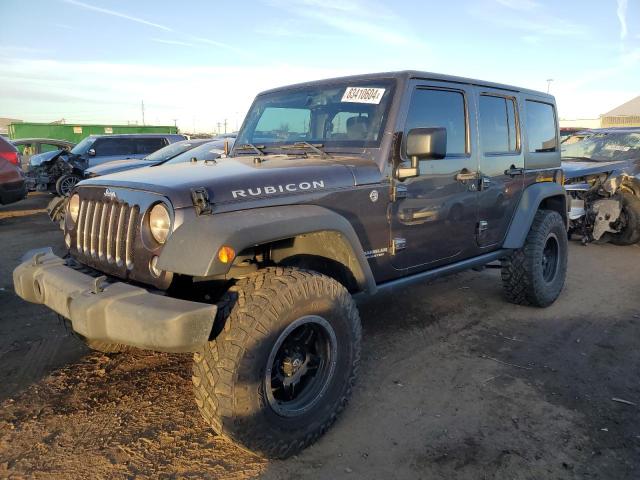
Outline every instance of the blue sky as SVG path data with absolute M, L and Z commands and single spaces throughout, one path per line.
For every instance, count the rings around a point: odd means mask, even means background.
M 145 101 L 147 123 L 172 124 L 174 118 L 183 130 L 211 131 L 227 118 L 231 130 L 239 124 L 257 91 L 284 84 L 348 74 L 403 69 L 417 69 L 484 79 L 544 90 L 552 77 L 551 90 L 557 97 L 561 118 L 593 118 L 640 94 L 640 0 L 555 1 L 551 0 L 398 1 L 356 0 L 164 1 L 80 0 L 0 0 L 0 115 L 35 121 L 109 122 L 141 121 L 140 102 Z

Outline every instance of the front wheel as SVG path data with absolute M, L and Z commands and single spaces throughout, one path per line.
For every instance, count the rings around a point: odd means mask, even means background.
M 626 192 L 621 194 L 621 209 L 620 220 L 622 224 L 622 229 L 619 233 L 613 234 L 609 234 L 608 238 L 610 243 L 621 246 L 632 245 L 640 241 L 640 199 L 632 194 Z
M 243 279 L 230 290 L 219 309 L 224 317 L 224 326 L 216 339 L 207 343 L 194 357 L 193 380 L 197 405 L 204 417 L 216 431 L 251 451 L 270 457 L 286 458 L 310 445 L 329 428 L 346 405 L 356 378 L 360 355 L 361 327 L 356 305 L 347 290 L 335 280 L 315 272 L 289 268 L 268 268 Z
M 56 190 L 57 194 L 64 197 L 69 196 L 71 192 L 77 183 L 83 179 L 77 174 L 63 174 L 56 182 Z
M 545 307 L 551 305 L 558 297 L 564 285 L 567 267 L 568 247 L 568 239 L 564 221 L 558 212 L 547 210 L 539 210 L 535 216 L 524 245 L 521 249 L 516 250 L 508 257 L 502 260 L 502 279 L 505 295 L 508 301 L 518 304 Z

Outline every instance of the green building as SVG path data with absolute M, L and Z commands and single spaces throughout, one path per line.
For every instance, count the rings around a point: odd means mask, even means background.
M 111 125 L 83 124 L 56 124 L 25 122 L 11 123 L 8 127 L 9 138 L 13 140 L 23 138 L 42 138 L 66 140 L 77 143 L 89 135 L 122 134 L 145 134 L 155 133 L 174 134 L 178 133 L 177 127 L 173 126 Z

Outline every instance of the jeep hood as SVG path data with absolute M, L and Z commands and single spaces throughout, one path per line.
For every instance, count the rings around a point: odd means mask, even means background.
M 101 176 L 142 167 L 149 167 L 160 163 L 141 159 L 126 159 L 124 160 L 118 160 L 105 163 L 95 166 L 85 170 L 85 174 L 91 176 L 89 175 Z
M 603 173 L 607 173 L 624 167 L 627 163 L 626 161 L 612 161 L 606 162 L 584 161 L 572 161 L 567 160 L 562 162 L 562 168 L 566 179 L 581 177 Z
M 211 203 L 220 204 L 292 196 L 313 192 L 318 193 L 367 183 L 380 182 L 381 175 L 375 162 L 359 157 L 296 157 L 281 155 L 261 157 L 247 155 L 238 157 L 219 159 L 215 162 L 190 162 L 159 166 L 155 168 L 142 168 L 103 176 L 82 181 L 81 186 L 96 186 L 117 187 L 154 192 L 166 196 L 176 208 L 192 206 L 191 190 L 200 187 L 206 188 Z

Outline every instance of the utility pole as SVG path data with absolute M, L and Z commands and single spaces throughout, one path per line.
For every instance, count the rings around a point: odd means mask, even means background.
M 173 119 L 174 125 L 174 126 L 176 129 L 177 131 L 177 119 Z
M 217 134 L 219 135 L 221 132 L 221 122 L 217 122 Z
M 550 86 L 552 81 L 553 83 L 554 79 L 550 78 L 546 80 L 547 82 L 547 93 L 551 92 L 550 91 Z
M 227 120 L 225 117 L 224 122 L 224 132 L 226 135 L 227 131 Z
M 142 121 L 143 127 L 145 124 L 145 113 L 144 100 L 142 100 L 141 103 Z

